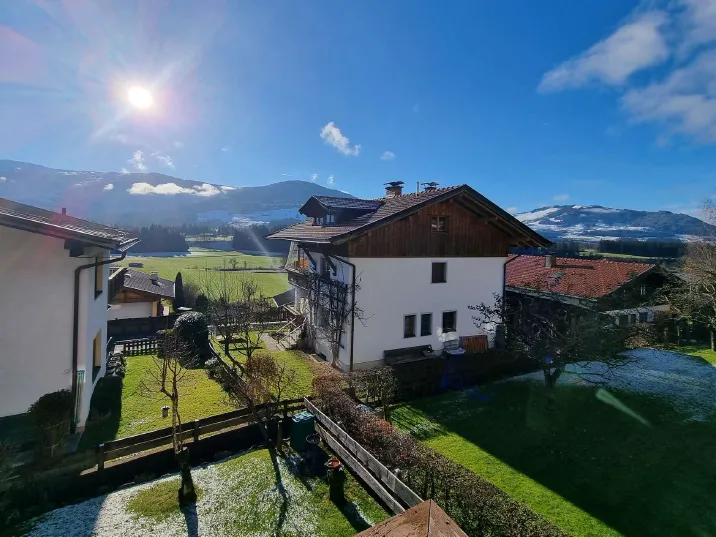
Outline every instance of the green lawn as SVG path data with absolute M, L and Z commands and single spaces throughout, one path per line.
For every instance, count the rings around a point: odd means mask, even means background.
M 89 448 L 104 441 L 133 435 L 170 426 L 171 422 L 170 418 L 161 418 L 161 407 L 169 403 L 167 399 L 159 394 L 152 396 L 146 393 L 142 386 L 142 381 L 147 379 L 147 375 L 154 367 L 154 356 L 128 356 L 126 374 L 123 384 L 121 408 L 121 415 L 95 425 L 89 424 L 81 440 L 80 449 Z M 204 369 L 187 370 L 182 383 L 180 403 L 180 414 L 183 421 L 188 422 L 196 419 L 234 410 L 225 393 L 216 381 L 209 379 Z
M 280 266 L 281 258 L 215 250 L 210 250 L 192 247 L 187 255 L 179 255 L 172 257 L 157 257 L 129 256 L 118 264 L 122 266 L 128 266 L 130 262 L 140 262 L 144 264 L 143 268 L 135 269 L 148 273 L 156 270 L 161 277 L 174 280 L 178 271 L 182 273 L 183 281 L 195 283 L 201 288 L 220 277 L 222 273 L 205 268 L 230 267 L 230 258 L 236 258 L 238 262 L 238 267 L 266 267 Z M 225 273 L 233 280 L 251 278 L 261 285 L 262 293 L 266 296 L 274 296 L 289 289 L 286 273 L 270 273 L 234 271 Z
M 670 345 L 663 347 L 669 350 L 680 353 L 685 355 L 698 357 L 715 366 L 716 366 L 716 351 L 712 351 L 708 345 L 696 345 L 680 346 Z
M 326 479 L 298 476 L 290 469 L 294 466 L 281 457 L 273 459 L 266 449 L 254 451 L 222 462 L 191 470 L 200 497 L 195 506 L 183 513 L 178 506 L 176 492 L 180 480 L 176 475 L 150 483 L 117 491 L 105 497 L 56 510 L 28 524 L 27 528 L 45 535 L 93 535 L 97 537 L 171 535 L 213 535 L 221 537 L 267 536 L 296 537 L 349 537 L 389 517 L 383 509 L 348 472 L 346 486 L 346 504 L 340 507 L 329 501 Z
M 435 449 L 489 480 L 513 497 L 575 536 L 614 535 L 639 536 L 659 536 L 716 535 L 716 513 L 714 509 L 713 492 L 716 479 L 716 422 L 687 421 L 667 400 L 628 392 L 611 392 L 627 407 L 647 420 L 648 426 L 597 398 L 597 387 L 562 386 L 558 388 L 558 409 L 551 411 L 546 409 L 543 387 L 536 383 L 512 381 L 420 400 L 398 407 L 394 412 L 395 424 L 409 431 Z

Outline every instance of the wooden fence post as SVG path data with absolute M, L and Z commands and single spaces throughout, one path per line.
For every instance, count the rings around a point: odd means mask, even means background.
M 199 418 L 194 420 L 193 433 L 193 440 L 196 444 L 199 440 L 199 432 L 200 422 Z
M 283 405 L 283 416 L 284 420 L 288 418 L 288 404 L 287 400 L 284 400 Z
M 104 469 L 105 459 L 105 444 L 103 443 L 97 447 L 98 457 L 98 472 L 100 472 Z

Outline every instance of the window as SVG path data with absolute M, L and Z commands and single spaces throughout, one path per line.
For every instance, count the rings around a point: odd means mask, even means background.
M 433 262 L 432 265 L 432 283 L 446 283 L 446 262 Z
M 409 338 L 417 336 L 415 331 L 416 325 L 416 315 L 404 315 L 404 338 Z
M 317 312 L 318 327 L 325 328 L 329 327 L 330 317 L 330 312 L 328 308 L 324 308 L 319 306 Z
M 644 284 L 643 283 L 640 287 L 640 295 L 642 296 L 646 296 L 646 285 Z
M 639 321 L 640 323 L 644 323 L 648 322 L 648 312 L 640 312 L 639 315 Z
M 101 369 L 102 361 L 102 345 L 101 330 L 97 332 L 97 333 L 93 341 L 93 382 Z
M 313 221 L 314 225 L 323 225 L 324 223 L 324 217 L 322 216 L 318 217 L 314 217 L 314 219 Z
M 421 316 L 421 327 L 420 336 L 428 336 L 432 334 L 432 313 L 422 313 Z
M 629 317 L 629 323 L 631 324 L 635 324 L 637 320 L 637 315 L 635 314 L 630 314 Z
M 95 299 L 103 292 L 104 286 L 104 265 L 95 266 Z M 95 258 L 95 264 L 103 261 L 103 257 L 99 256 Z
M 335 222 L 335 215 L 331 214 L 328 214 L 326 217 L 326 224 L 334 224 Z
M 442 329 L 443 333 L 450 332 L 456 332 L 456 311 L 446 311 L 448 312 L 443 312 L 442 317 Z
M 436 232 L 448 232 L 448 216 L 431 216 L 431 231 Z

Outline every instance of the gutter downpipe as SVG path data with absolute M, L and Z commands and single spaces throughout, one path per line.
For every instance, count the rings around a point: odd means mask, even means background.
M 351 314 L 351 332 L 350 353 L 349 357 L 350 361 L 349 366 L 349 372 L 353 372 L 354 356 L 354 339 L 355 317 L 355 303 L 356 281 L 356 265 L 340 257 L 330 254 L 329 257 L 332 257 L 337 260 L 350 266 L 352 274 L 352 281 Z
M 78 385 L 77 377 L 78 369 L 78 365 L 77 361 L 78 355 L 79 305 L 79 300 L 80 288 L 79 284 L 81 272 L 86 269 L 105 265 L 124 260 L 127 254 L 126 250 L 117 258 L 112 258 L 99 262 L 82 265 L 75 268 L 74 277 L 73 325 L 72 369 L 72 384 L 71 393 L 73 404 L 73 413 L 70 423 L 70 434 L 74 434 L 76 430 L 75 415 L 77 410 L 76 405 L 76 400 Z

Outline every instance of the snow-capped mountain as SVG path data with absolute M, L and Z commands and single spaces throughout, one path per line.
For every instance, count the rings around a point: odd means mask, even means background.
M 0 160 L 0 197 L 54 210 L 64 207 L 70 215 L 112 225 L 117 224 L 127 226 L 155 224 L 177 224 L 211 220 L 216 220 L 244 225 L 299 219 L 298 208 L 312 195 L 352 197 L 345 193 L 306 181 L 288 181 L 253 187 L 227 186 L 216 182 L 208 183 L 174 177 L 157 173 L 131 173 L 61 170 L 18 161 Z
M 596 205 L 585 206 L 579 205 L 556 205 L 516 214 L 515 217 L 536 231 L 553 240 L 563 239 L 571 240 L 597 241 L 602 239 L 669 240 L 687 240 L 715 233 L 716 228 L 693 216 L 665 211 L 642 211 L 610 208 Z

